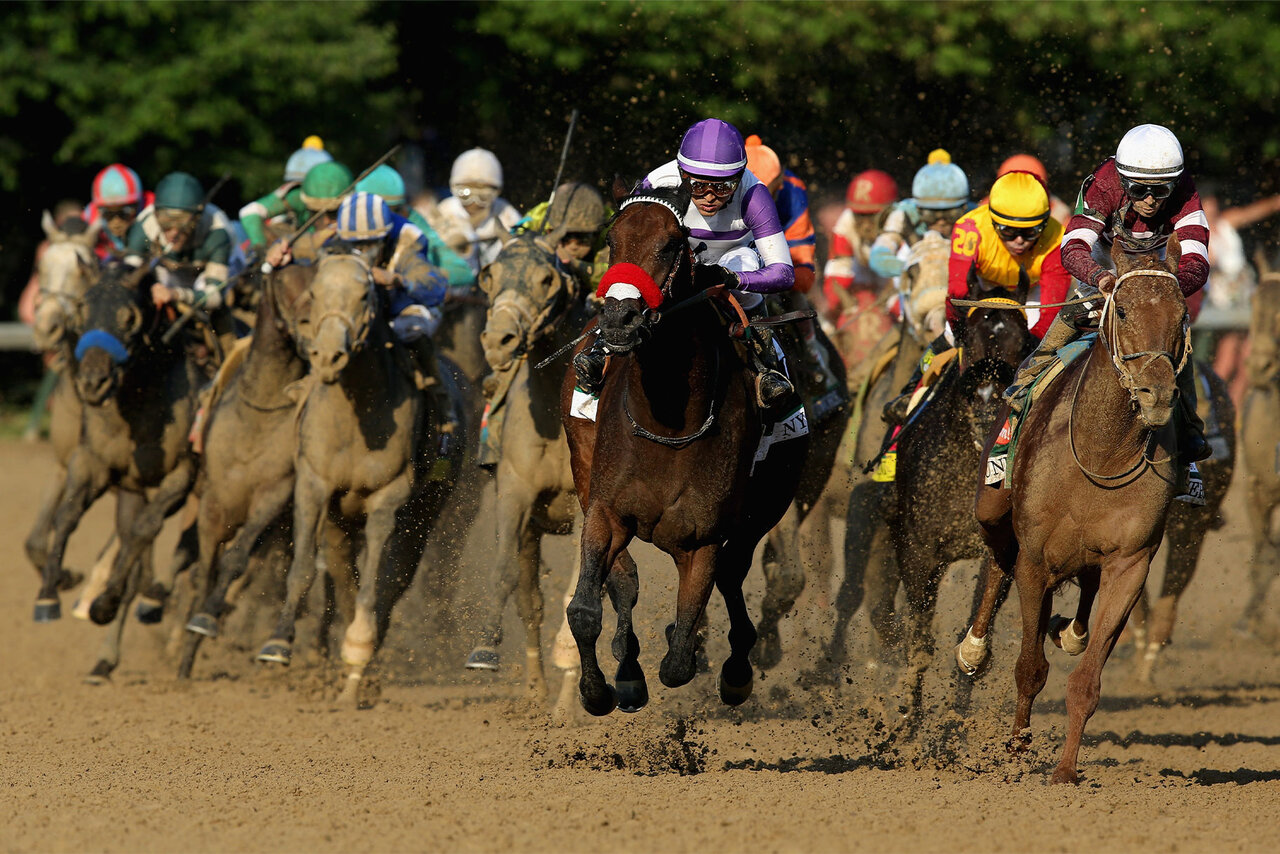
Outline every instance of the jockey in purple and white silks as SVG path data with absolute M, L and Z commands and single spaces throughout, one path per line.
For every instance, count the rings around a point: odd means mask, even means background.
M 706 119 L 692 125 L 684 135 L 676 159 L 648 173 L 636 190 L 689 187 L 692 198 L 681 222 L 689 231 L 689 241 L 698 265 L 697 279 L 727 285 L 746 312 L 756 312 L 763 304 L 763 294 L 791 290 L 795 280 L 789 247 L 769 188 L 746 169 L 747 157 L 743 137 L 733 125 L 718 119 Z M 763 329 L 753 329 L 747 339 L 757 375 L 757 402 L 764 408 L 772 408 L 795 393 L 790 381 L 777 368 L 777 357 L 770 337 Z M 579 386 L 590 394 L 599 395 L 608 348 L 599 337 L 575 358 Z

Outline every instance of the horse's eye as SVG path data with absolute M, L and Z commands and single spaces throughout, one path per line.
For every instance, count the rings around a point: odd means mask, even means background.
M 1126 318 L 1126 313 L 1123 307 L 1117 306 L 1116 310 L 1118 318 L 1122 320 Z

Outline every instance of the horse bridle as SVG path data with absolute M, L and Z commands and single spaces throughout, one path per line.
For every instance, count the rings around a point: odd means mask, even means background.
M 572 310 L 575 301 L 572 275 L 559 269 L 553 253 L 545 253 L 562 285 L 536 314 L 530 311 L 528 306 L 533 303 L 528 294 L 517 289 L 506 289 L 494 296 L 488 313 L 491 317 L 499 313 L 505 313 L 514 317 L 521 334 L 521 345 L 511 361 L 525 358 L 532 346 L 554 329 Z M 513 362 L 509 362 L 498 370 L 505 369 Z M 562 287 L 567 283 L 570 287 Z
M 1154 360 L 1164 359 L 1169 362 L 1175 376 L 1184 369 L 1191 352 L 1191 331 L 1188 319 L 1184 316 L 1183 325 L 1183 346 L 1180 359 L 1175 363 L 1174 354 L 1166 350 L 1150 350 L 1123 354 L 1120 350 L 1117 314 L 1113 307 L 1115 296 L 1123 282 L 1134 276 L 1152 276 L 1169 278 L 1177 282 L 1177 276 L 1169 271 L 1143 269 L 1126 272 L 1117 278 L 1115 286 L 1105 299 L 1099 324 L 1100 334 L 1107 346 L 1112 363 L 1120 377 L 1121 384 L 1129 393 L 1132 400 L 1137 401 L 1136 381 L 1126 368 L 1127 363 L 1141 359 L 1149 359 L 1136 371 L 1140 376 Z
M 1189 320 L 1184 316 L 1183 324 L 1184 340 L 1182 356 L 1176 364 L 1170 351 L 1141 351 L 1127 354 L 1120 351 L 1117 319 L 1113 304 L 1120 287 L 1127 279 L 1138 276 L 1154 276 L 1178 280 L 1175 274 L 1162 270 L 1143 269 L 1128 271 L 1117 278 L 1115 285 L 1105 299 L 1099 324 L 1100 334 L 1107 348 L 1112 365 L 1118 375 L 1121 386 L 1129 393 L 1131 402 L 1137 402 L 1137 382 L 1126 368 L 1126 363 L 1145 357 L 1150 360 L 1138 370 L 1139 375 L 1154 361 L 1162 358 L 1168 360 L 1176 378 L 1185 366 L 1191 354 L 1191 334 Z M 1147 436 L 1138 459 L 1129 469 L 1114 475 L 1100 475 L 1085 466 L 1079 457 L 1074 438 L 1074 415 L 1078 396 L 1086 370 L 1082 369 L 1078 373 L 1068 417 L 1068 437 L 1073 459 L 1081 471 L 1090 479 L 1107 482 L 1126 479 L 1148 466 L 1168 462 L 1172 455 L 1158 461 L 1150 457 L 1151 446 L 1156 433 L 1144 427 Z
M 321 259 L 321 263 L 336 258 L 349 259 L 355 261 L 365 274 L 367 284 L 365 297 L 362 303 L 363 310 L 359 325 L 343 312 L 337 309 L 326 310 L 315 323 L 314 336 L 318 334 L 324 322 L 331 318 L 335 318 L 345 327 L 348 334 L 350 351 L 357 352 L 362 349 L 368 337 L 377 302 L 376 286 L 370 266 L 357 255 L 334 255 Z

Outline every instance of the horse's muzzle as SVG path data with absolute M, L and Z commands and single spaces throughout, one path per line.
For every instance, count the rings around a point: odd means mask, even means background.
M 101 405 L 112 395 L 117 385 L 119 371 L 111 356 L 105 351 L 98 348 L 91 348 L 80 361 L 75 379 L 78 395 L 84 403 L 91 406 Z
M 639 345 L 647 329 L 647 317 L 642 299 L 607 299 L 601 312 L 599 326 L 600 334 L 612 353 L 625 355 Z
M 1172 387 L 1139 387 L 1134 390 L 1134 397 L 1139 409 L 1138 416 L 1139 421 L 1146 429 L 1158 429 L 1166 425 L 1172 416 L 1176 393 L 1176 389 Z

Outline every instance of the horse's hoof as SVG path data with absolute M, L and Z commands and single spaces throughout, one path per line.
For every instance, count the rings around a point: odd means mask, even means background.
M 257 655 L 256 660 L 262 663 L 274 663 L 288 666 L 291 656 L 291 643 L 285 640 L 273 639 L 267 642 Z
M 495 648 L 481 646 L 472 650 L 465 663 L 465 669 L 487 671 L 491 672 L 499 670 L 499 653 Z
M 1079 780 L 1077 772 L 1074 768 L 1064 768 L 1060 766 L 1055 771 L 1051 779 L 1051 783 L 1056 784 L 1069 784 L 1073 785 L 1078 784 Z
M 83 680 L 85 684 L 97 686 L 108 684 L 110 681 L 110 675 L 114 668 L 107 661 L 99 660 L 91 672 Z
M 745 685 L 737 686 L 730 684 L 722 670 L 719 680 L 719 694 L 723 703 L 730 706 L 738 706 L 745 702 L 751 697 L 753 690 L 753 675 L 750 675 Z
M 42 623 L 55 621 L 61 619 L 60 601 L 56 599 L 40 599 L 36 601 L 34 609 L 34 621 L 38 623 Z
M 189 632 L 211 638 L 216 638 L 218 635 L 218 624 L 217 619 L 208 613 L 201 612 L 193 615 L 186 625 L 185 629 Z
M 112 622 L 118 613 L 120 602 L 118 598 L 108 597 L 105 593 L 95 598 L 90 606 L 89 611 L 90 620 L 97 625 L 106 625 Z
M 606 684 L 604 696 L 599 698 L 590 698 L 584 693 L 580 694 L 582 706 L 589 714 L 598 717 L 607 716 L 618 706 L 618 696 L 615 690 Z
M 616 693 L 618 709 L 625 713 L 636 713 L 646 706 L 649 701 L 649 695 L 646 681 L 641 678 L 637 680 L 619 680 L 616 684 Z
M 1075 634 L 1074 619 L 1055 615 L 1049 624 L 1048 635 L 1054 644 L 1068 654 L 1073 656 L 1077 656 L 1083 653 L 1087 647 L 1089 635 L 1087 628 L 1080 634 Z
M 775 632 L 759 639 L 753 651 L 752 659 L 754 664 L 762 670 L 768 670 L 778 665 L 782 658 L 782 649 L 779 637 Z
M 959 668 L 967 676 L 974 677 L 982 670 L 989 658 L 989 637 L 978 638 L 973 636 L 971 628 L 955 650 L 955 657 Z
M 1013 755 L 1023 754 L 1030 749 L 1032 742 L 1032 733 L 1029 727 L 1010 737 L 1005 746 L 1007 752 Z
M 155 599 L 140 597 L 135 610 L 136 619 L 141 623 L 150 625 L 160 623 L 164 614 L 164 603 Z

